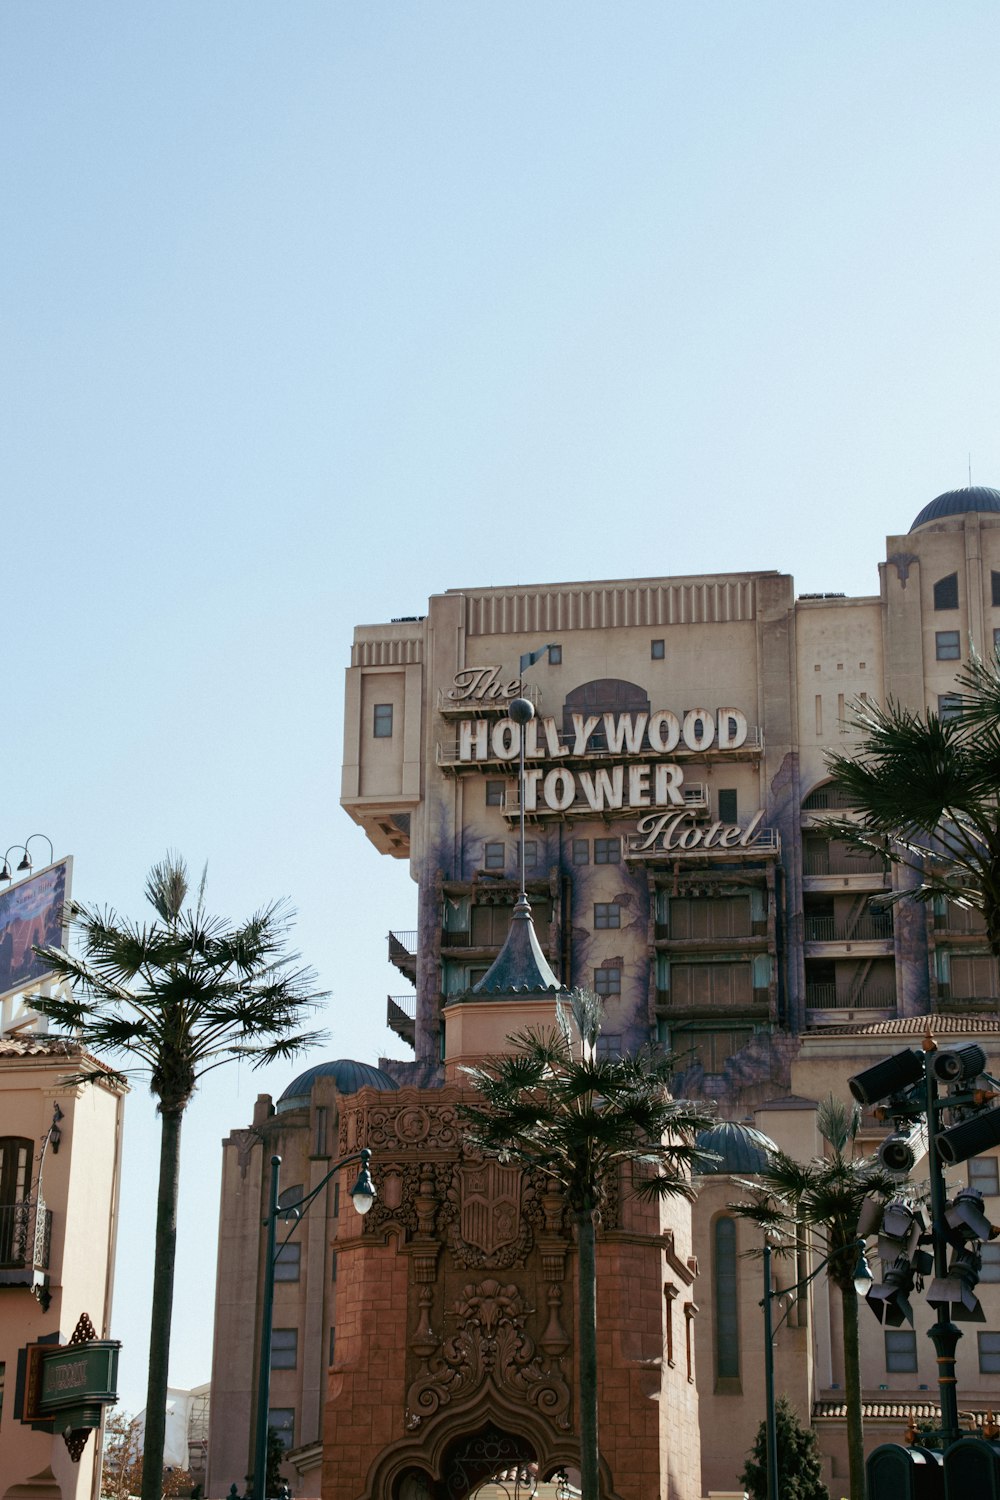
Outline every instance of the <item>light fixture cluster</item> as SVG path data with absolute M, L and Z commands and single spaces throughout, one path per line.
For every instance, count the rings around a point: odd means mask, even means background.
M 22 858 L 15 868 L 18 875 L 28 874 L 33 869 L 33 864 L 28 847 L 34 839 L 44 839 L 49 846 L 49 863 L 54 862 L 54 848 L 51 840 L 45 834 L 33 834 L 22 844 L 15 843 L 9 846 L 0 863 L 0 883 L 9 883 L 13 878 L 9 861 L 12 851 L 22 850 Z
M 848 1080 L 855 1100 L 872 1108 L 877 1120 L 892 1122 L 893 1132 L 881 1142 L 875 1156 L 884 1170 L 904 1180 L 927 1154 L 932 1130 L 937 1159 L 951 1166 L 1000 1143 L 1000 1108 L 993 1104 L 998 1095 L 986 1070 L 987 1058 L 982 1046 L 969 1042 L 945 1048 L 906 1049 Z M 887 1203 L 873 1197 L 866 1199 L 857 1230 L 862 1240 L 877 1233 L 881 1278 L 863 1294 L 881 1323 L 893 1328 L 914 1320 L 909 1297 L 935 1269 L 933 1250 L 936 1230 L 949 1259 L 937 1263 L 938 1272 L 927 1290 L 927 1300 L 943 1320 L 984 1322 L 986 1318 L 974 1291 L 981 1274 L 981 1244 L 1000 1235 L 1000 1227 L 992 1225 L 984 1213 L 982 1193 L 963 1186 L 950 1201 L 940 1201 L 939 1222 L 930 1227 L 920 1204 L 901 1194 Z M 945 1129 L 938 1126 L 938 1115 L 949 1118 Z

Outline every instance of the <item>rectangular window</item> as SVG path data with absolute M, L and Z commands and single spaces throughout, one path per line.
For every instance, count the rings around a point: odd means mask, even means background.
M 621 852 L 621 843 L 619 838 L 595 838 L 594 843 L 594 864 L 615 864 L 620 862 Z
M 498 807 L 503 806 L 505 798 L 505 789 L 506 785 L 503 780 L 486 780 L 486 806 L 493 806 Z
M 995 571 L 991 571 L 991 587 L 992 603 L 994 607 L 1000 607 L 1000 572 Z
M 525 840 L 524 845 L 524 865 L 526 870 L 533 870 L 537 867 L 538 861 L 538 845 L 536 840 Z
M 597 994 L 601 996 L 617 995 L 621 993 L 621 971 L 619 966 L 607 966 L 594 969 L 594 987 Z
M 622 1034 L 608 1033 L 602 1031 L 597 1039 L 595 1051 L 598 1058 L 610 1060 L 619 1059 L 622 1055 Z
M 392 736 L 393 728 L 393 704 L 375 704 L 373 712 L 373 732 L 375 738 L 386 738 Z
M 333 1183 L 333 1202 L 331 1215 L 334 1219 L 339 1217 L 340 1199 L 340 1182 L 339 1178 Z
M 916 1372 L 918 1367 L 917 1362 L 916 1335 L 913 1329 L 886 1330 L 884 1335 L 885 1347 L 885 1367 L 888 1372 Z
M 551 665 L 561 665 L 563 660 L 562 649 L 561 644 L 551 644 L 549 647 L 549 661 Z
M 664 639 L 651 639 L 651 659 L 656 660 L 663 660 L 665 657 L 665 643 Z
M 981 1332 L 977 1334 L 978 1344 L 979 1366 L 979 1373 L 1000 1373 L 1000 1332 Z
M 328 1362 L 332 1367 L 335 1357 L 335 1329 L 332 1325 L 329 1330 L 329 1341 Z
M 993 635 L 994 654 L 1000 659 L 1000 628 L 994 628 Z
M 271 1369 L 295 1369 L 297 1361 L 297 1328 L 274 1328 L 272 1332 L 271 1363 Z
M 935 633 L 936 653 L 936 660 L 959 660 L 961 655 L 960 648 L 960 635 L 958 631 L 939 631 Z
M 738 806 L 737 791 L 733 789 L 720 789 L 718 793 L 718 816 L 721 821 L 732 824 L 738 823 Z
M 1000 1243 L 994 1242 L 983 1242 L 980 1247 L 981 1261 L 980 1281 L 985 1282 L 1000 1282 Z
M 589 840 L 576 838 L 572 842 L 572 863 L 575 865 L 588 865 L 590 862 L 590 849 Z
M 747 896 L 718 896 L 705 898 L 679 897 L 669 899 L 669 928 L 671 938 L 675 940 L 722 939 L 752 936 L 751 901 Z
M 484 847 L 484 868 L 488 870 L 503 870 L 505 866 L 505 846 L 503 842 L 487 842 Z
M 594 903 L 594 929 L 620 929 L 620 905 L 616 902 L 609 903 Z
M 284 1448 L 290 1448 L 294 1446 L 294 1408 L 269 1408 L 268 1415 L 268 1426 L 274 1430 Z
M 297 1243 L 289 1243 L 279 1247 L 275 1260 L 274 1271 L 274 1282 L 295 1282 L 299 1281 L 301 1246 Z
M 335 1283 L 337 1281 L 338 1269 L 338 1255 L 336 1251 L 334 1251 L 331 1256 L 331 1282 Z
M 938 695 L 938 717 L 943 722 L 957 718 L 961 714 L 962 700 L 960 695 L 950 693 Z
M 968 1178 L 969 1186 L 978 1190 L 986 1197 L 1000 1196 L 1000 1183 L 998 1171 L 1000 1164 L 996 1157 L 982 1156 L 968 1159 Z
M 750 962 L 682 963 L 672 962 L 670 972 L 671 1006 L 675 1009 L 689 1008 L 695 1010 L 748 1007 L 753 1001 L 753 971 Z

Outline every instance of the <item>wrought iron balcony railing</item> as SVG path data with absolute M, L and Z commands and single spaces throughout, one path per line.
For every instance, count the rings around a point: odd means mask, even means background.
M 21 1200 L 14 1204 L 0 1205 L 0 1284 L 31 1284 L 34 1271 L 48 1271 L 51 1242 L 52 1214 L 42 1200 Z

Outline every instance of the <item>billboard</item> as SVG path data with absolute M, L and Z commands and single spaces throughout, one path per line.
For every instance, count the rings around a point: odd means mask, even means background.
M 70 893 L 72 860 L 67 858 L 54 863 L 35 874 L 0 891 L 0 997 L 21 991 L 45 978 L 50 971 L 33 951 L 34 945 L 62 946 L 64 942 L 64 908 Z

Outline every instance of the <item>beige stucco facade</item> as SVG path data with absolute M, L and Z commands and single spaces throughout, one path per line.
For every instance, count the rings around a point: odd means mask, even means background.
M 430 1106 L 460 1082 L 460 1065 L 498 1046 L 538 1009 L 521 998 L 504 1013 L 471 992 L 501 951 L 521 884 L 517 755 L 525 750 L 525 886 L 544 955 L 562 984 L 594 987 L 606 1000 L 603 1046 L 611 1053 L 659 1044 L 678 1056 L 677 1091 L 716 1100 L 724 1119 L 752 1121 L 800 1158 L 820 1150 L 815 1106 L 872 1059 L 898 1049 L 931 1013 L 943 1042 L 974 1033 L 993 1054 L 1000 979 L 978 923 L 949 904 L 870 906 L 900 878 L 839 844 L 821 826 L 836 805 L 827 787 L 826 752 L 851 749 L 850 704 L 863 697 L 944 711 L 971 648 L 991 653 L 1000 630 L 1000 491 L 971 490 L 940 497 L 888 543 L 871 596 L 797 595 L 789 575 L 766 571 L 448 590 L 429 599 L 425 616 L 357 627 L 346 677 L 342 804 L 380 853 L 407 861 L 416 886 L 416 919 L 399 912 L 388 954 L 411 988 L 388 999 L 388 1024 L 414 1048 L 413 1062 L 381 1061 L 383 1075 Z M 738 1339 L 719 1372 L 718 1226 L 738 1189 L 725 1175 L 702 1178 L 689 1242 L 681 1225 L 658 1247 L 660 1296 L 646 1332 L 659 1349 L 627 1353 L 633 1384 L 691 1357 L 689 1400 L 678 1405 L 645 1388 L 633 1401 L 659 1399 L 657 1475 L 642 1496 L 738 1492 L 737 1476 L 764 1410 L 760 1272 L 743 1223 L 733 1226 Z M 339 1496 L 350 1412 L 357 1416 L 353 1375 L 369 1354 L 338 1341 L 329 1368 L 315 1372 L 330 1288 L 311 1307 L 306 1290 L 283 1293 L 312 1363 L 280 1387 L 295 1408 L 295 1449 L 304 1494 Z M 776 1333 L 776 1378 L 819 1435 L 835 1498 L 846 1474 L 838 1311 L 820 1275 Z M 267 1114 L 228 1142 L 223 1197 L 246 1198 L 243 1210 L 223 1213 L 226 1262 L 243 1291 L 220 1292 L 226 1367 L 248 1368 L 253 1344 L 245 1290 L 257 1276 L 261 1150 L 277 1131 L 297 1161 L 315 1125 Z M 908 1411 L 935 1401 L 935 1369 L 921 1304 L 913 1351 L 888 1350 L 883 1328 L 862 1309 L 863 1371 L 869 1445 L 900 1437 Z M 379 1293 L 414 1352 L 423 1337 L 400 1261 L 385 1248 L 338 1283 L 337 1328 Z M 996 1376 L 974 1329 L 959 1347 L 961 1408 L 996 1407 Z M 383 1353 L 377 1354 L 387 1465 L 405 1413 Z M 988 1332 L 1000 1330 L 992 1264 L 980 1287 Z M 507 711 L 515 696 L 530 698 L 536 717 L 522 733 Z M 313 1254 L 331 1255 L 338 1233 L 328 1219 Z M 625 1261 L 604 1271 L 622 1282 L 604 1295 L 628 1298 Z M 232 1391 L 232 1413 L 249 1420 L 249 1387 Z M 435 1196 L 417 1183 L 406 1191 L 431 1215 Z M 860 1146 L 868 1150 L 883 1131 L 866 1117 Z M 381 1493 L 359 1474 L 351 1497 Z M 404 1474 L 400 1496 L 425 1494 Z M 234 1448 L 223 1483 L 240 1477 Z M 315 1397 L 316 1381 L 327 1390 L 325 1419 Z M 670 1254 L 697 1279 L 679 1281 Z M 305 1159 L 289 1176 L 307 1182 Z
M 66 1080 L 80 1070 L 101 1072 L 101 1065 L 70 1040 L 28 1032 L 0 1037 L 0 1146 L 3 1182 L 0 1207 L 0 1368 L 4 1380 L 0 1423 L 0 1498 L 16 1500 L 91 1500 L 98 1492 L 100 1433 L 92 1432 L 78 1462 L 73 1462 L 60 1432 L 23 1421 L 25 1348 L 31 1343 L 68 1343 L 82 1315 L 87 1315 L 98 1338 L 109 1338 L 119 1188 L 123 1089 L 110 1080 L 75 1086 Z

